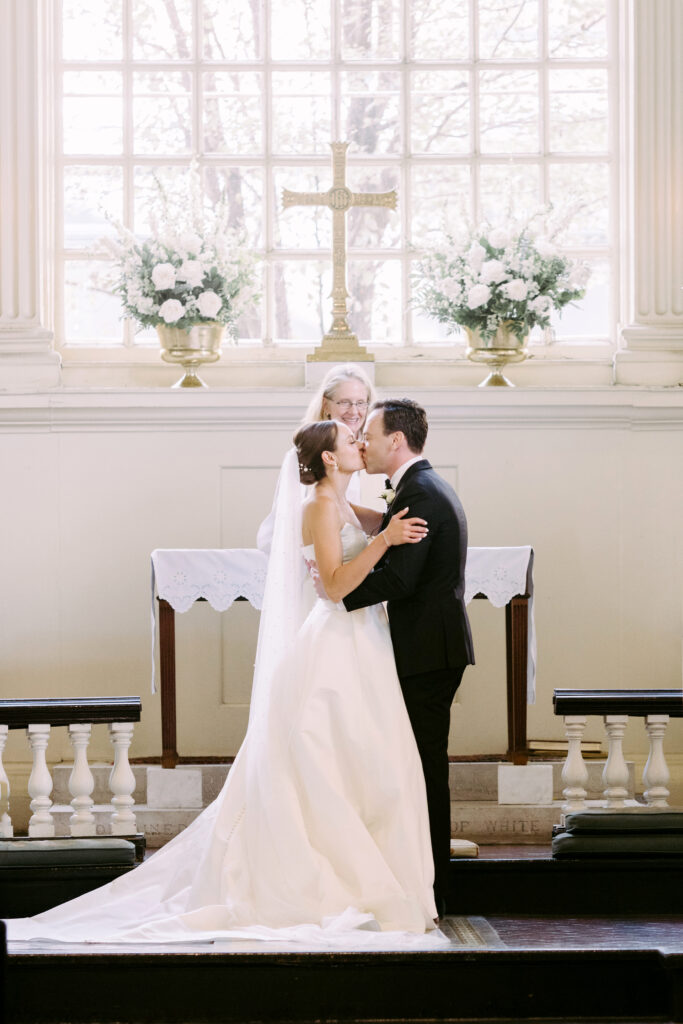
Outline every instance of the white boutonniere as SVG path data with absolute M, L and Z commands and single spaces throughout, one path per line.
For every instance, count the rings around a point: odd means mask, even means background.
M 380 497 L 384 499 L 388 507 L 392 504 L 395 498 L 395 492 L 392 488 L 388 488 L 381 492 Z

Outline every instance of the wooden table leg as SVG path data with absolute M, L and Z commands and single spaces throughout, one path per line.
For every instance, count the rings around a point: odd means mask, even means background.
M 525 765 L 528 761 L 527 738 L 527 677 L 529 596 L 515 596 L 506 606 L 506 651 L 508 730 L 508 759 L 515 764 Z
M 178 763 L 176 731 L 176 676 L 175 653 L 175 613 L 171 605 L 165 599 L 159 599 L 159 638 L 160 660 L 160 686 L 162 729 L 162 754 L 161 763 L 163 768 L 174 768 Z

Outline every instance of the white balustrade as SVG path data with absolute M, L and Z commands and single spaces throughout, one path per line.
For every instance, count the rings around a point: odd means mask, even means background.
M 649 756 L 643 773 L 644 797 L 649 807 L 667 807 L 669 793 L 668 784 L 670 775 L 663 751 L 663 740 L 669 721 L 669 715 L 648 715 L 645 719 L 645 727 L 650 740 Z
M 132 739 L 134 728 L 133 723 L 115 723 L 108 726 L 114 748 L 115 756 L 109 783 L 113 796 L 111 802 L 114 808 L 111 819 L 111 830 L 113 835 L 130 835 L 136 833 L 136 820 L 132 808 L 134 804 L 133 792 L 135 788 L 135 778 L 129 763 L 128 754 Z
M 116 836 L 137 835 L 137 824 L 133 809 L 136 780 L 129 762 L 129 751 L 134 731 L 134 722 L 108 724 L 108 729 L 114 748 L 114 762 L 109 778 L 109 786 L 112 793 L 109 833 Z M 74 753 L 73 765 L 68 781 L 72 813 L 69 818 L 69 832 L 74 837 L 96 836 L 98 832 L 93 796 L 95 780 L 88 761 L 87 753 L 92 731 L 92 723 L 79 723 L 67 726 Z M 50 838 L 56 835 L 54 814 L 57 810 L 51 799 L 53 782 L 46 758 L 51 729 L 49 724 L 31 724 L 26 730 L 33 760 L 28 786 L 32 814 L 28 826 L 28 836 L 32 838 Z M 10 783 L 3 762 L 3 756 L 9 729 L 8 724 L 0 724 L 0 839 L 13 838 L 14 831 L 9 811 Z
M 564 813 L 584 810 L 586 806 L 588 771 L 581 752 L 581 743 L 587 722 L 587 716 L 564 716 L 565 731 L 568 741 L 568 752 L 561 776 L 565 786 L 563 790 L 565 801 L 562 808 Z
M 32 798 L 30 807 L 33 812 L 29 822 L 28 833 L 30 837 L 48 838 L 55 836 L 55 826 L 50 810 L 52 803 L 50 796 L 52 789 L 52 779 L 46 761 L 46 750 L 50 735 L 50 725 L 32 724 L 27 727 L 28 740 L 33 754 L 33 763 L 27 791 Z
M 625 806 L 625 802 L 628 797 L 629 773 L 623 750 L 623 738 L 628 722 L 628 715 L 608 715 L 603 718 L 608 739 L 608 755 L 602 775 L 606 805 L 610 808 L 621 808 Z
M 3 763 L 3 755 L 8 735 L 8 725 L 0 725 L 0 839 L 10 838 L 14 835 L 9 810 L 10 784 Z
M 91 734 L 91 723 L 69 725 L 69 735 L 74 752 L 74 764 L 69 780 L 69 790 L 72 796 L 71 805 L 74 812 L 70 818 L 70 831 L 72 836 L 92 836 L 96 834 L 96 821 L 92 812 L 93 802 L 91 796 L 95 783 L 87 759 L 87 749 Z

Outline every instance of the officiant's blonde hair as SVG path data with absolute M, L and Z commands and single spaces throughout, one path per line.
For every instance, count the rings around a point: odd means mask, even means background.
M 325 399 L 334 401 L 336 391 L 340 385 L 349 381 L 357 381 L 364 385 L 367 391 L 368 409 L 376 397 L 372 383 L 366 374 L 358 365 L 351 363 L 335 365 L 328 371 L 311 401 L 302 420 L 302 424 L 312 423 L 325 419 L 324 408 Z

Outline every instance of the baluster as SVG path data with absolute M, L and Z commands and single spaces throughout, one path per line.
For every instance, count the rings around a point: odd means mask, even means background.
M 11 838 L 13 835 L 13 828 L 9 812 L 10 788 L 10 783 L 3 764 L 3 754 L 8 735 L 8 724 L 0 725 L 0 838 Z
M 50 809 L 52 802 L 49 796 L 52 790 L 52 779 L 46 761 L 46 749 L 49 741 L 50 731 L 50 725 L 44 724 L 33 724 L 28 726 L 27 731 L 28 740 L 33 754 L 33 765 L 28 784 L 28 792 L 32 798 L 30 807 L 33 812 L 29 822 L 28 833 L 30 837 L 53 837 L 55 833 L 55 826 Z
M 566 813 L 585 809 L 587 791 L 585 787 L 588 780 L 588 772 L 581 751 L 581 743 L 587 720 L 587 716 L 564 716 L 565 733 L 568 740 L 568 751 L 561 777 L 565 785 L 563 792 L 565 799 L 562 810 Z
M 624 735 L 628 722 L 628 716 L 620 715 L 609 715 L 604 717 L 605 728 L 608 738 L 608 755 L 602 775 L 606 805 L 610 808 L 620 808 L 625 806 L 625 801 L 628 795 L 629 771 L 624 757 L 622 744 Z
M 644 797 L 647 804 L 652 807 L 668 807 L 669 790 L 667 786 L 670 776 L 663 749 L 663 740 L 669 721 L 669 715 L 648 715 L 645 719 L 645 727 L 650 740 L 649 756 L 643 773 Z
M 92 812 L 93 802 L 91 797 L 94 787 L 94 779 L 87 760 L 87 749 L 91 735 L 91 723 L 69 725 L 69 736 L 74 752 L 74 764 L 69 780 L 69 790 L 72 796 L 71 805 L 74 812 L 70 818 L 70 832 L 72 836 L 92 836 L 96 834 L 96 822 Z
M 113 835 L 131 835 L 137 832 L 135 816 L 131 808 L 134 804 L 133 792 L 135 788 L 135 777 L 128 761 L 128 751 L 133 737 L 134 727 L 133 723 L 114 723 L 109 725 L 109 732 L 115 750 L 114 764 L 108 781 L 113 795 L 111 802 L 114 808 L 111 818 L 111 831 Z

